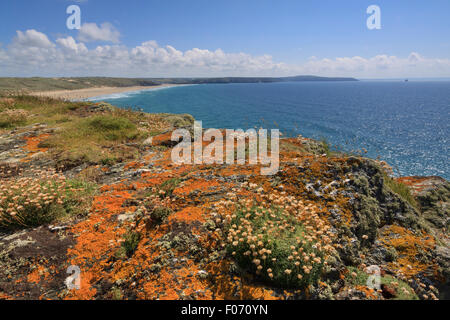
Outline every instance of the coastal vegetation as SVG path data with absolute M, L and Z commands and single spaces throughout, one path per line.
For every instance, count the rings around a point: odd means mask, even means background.
M 35 227 L 41 225 L 78 217 L 85 215 L 89 208 L 89 204 L 96 189 L 94 184 L 86 182 L 80 180 L 68 179 L 63 175 L 50 170 L 32 170 L 31 172 L 27 172 L 27 176 L 22 172 L 15 176 L 4 178 L 2 180 L 0 192 L 0 229 L 6 230 Z
M 74 102 L 22 95 L 0 96 L 0 119 L 5 122 L 0 131 L 0 299 L 437 299 L 447 297 L 449 290 L 448 219 L 449 183 L 444 179 L 433 177 L 393 177 L 384 162 L 341 152 L 333 152 L 327 143 L 299 136 L 282 138 L 280 142 L 280 170 L 272 176 L 261 176 L 259 165 L 238 164 L 174 165 L 171 160 L 173 129 L 191 127 L 194 119 L 190 115 L 147 114 L 135 109 L 124 110 L 105 103 Z M 83 271 L 81 290 L 68 290 L 64 285 L 67 267 L 75 264 Z M 380 268 L 380 289 L 368 285 L 369 267 L 374 265 Z
M 93 106 L 84 102 L 70 102 L 41 97 L 19 95 L 12 98 L 0 98 L 0 127 L 7 129 L 13 129 L 19 126 L 41 123 L 58 126 L 56 131 L 46 139 L 38 144 L 38 148 L 49 149 L 61 165 L 70 166 L 84 162 L 95 164 L 102 163 L 112 164 L 125 159 L 133 159 L 138 156 L 138 152 L 132 144 L 141 142 L 150 136 L 160 133 L 172 123 L 184 125 L 188 123 L 184 116 L 162 114 L 158 115 L 115 108 L 108 104 L 100 103 Z
M 386 185 L 394 192 L 398 194 L 398 195 L 412 206 L 416 208 L 418 207 L 417 201 L 415 199 L 409 187 L 403 183 L 385 174 L 384 177 Z
M 316 238 L 317 227 L 311 217 L 301 217 L 302 211 L 291 210 L 288 204 L 284 207 L 272 207 L 266 208 L 250 203 L 253 201 L 242 201 L 231 218 L 229 229 L 227 232 L 228 252 L 237 262 L 240 267 L 255 274 L 256 276 L 277 286 L 288 288 L 292 287 L 303 288 L 318 282 L 324 263 L 324 257 L 327 247 L 326 238 L 322 241 Z M 324 242 L 325 249 L 320 245 Z M 318 234 L 324 234 L 323 230 Z

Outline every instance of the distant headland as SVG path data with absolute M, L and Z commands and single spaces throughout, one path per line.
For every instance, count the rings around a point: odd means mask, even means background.
M 173 84 L 196 84 L 219 83 L 262 83 L 283 82 L 316 81 L 359 81 L 355 78 L 335 77 L 324 77 L 308 75 L 299 75 L 301 76 L 281 77 L 213 77 L 209 78 L 205 77 L 183 78 L 127 78 L 105 77 L 31 77 L 24 78 L 14 77 L 6 77 L 0 78 L 0 91 L 18 91 L 35 92 L 65 90 L 74 90 L 91 88 L 112 87 L 122 88 L 125 87 L 146 87 Z

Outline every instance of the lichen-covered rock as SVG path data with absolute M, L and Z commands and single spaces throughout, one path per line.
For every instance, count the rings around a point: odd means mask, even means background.
M 280 171 L 274 176 L 260 176 L 260 166 L 240 165 L 174 165 L 171 160 L 171 133 L 174 128 L 192 126 L 192 116 L 162 114 L 161 118 L 168 126 L 150 132 L 149 123 L 142 123 L 142 127 L 152 138 L 146 141 L 117 143 L 113 148 L 130 148 L 136 151 L 136 158 L 94 164 L 83 162 L 61 168 L 49 155 L 45 140 L 58 129 L 37 125 L 17 129 L 0 136 L 0 175 L 10 177 L 33 166 L 40 168 L 55 167 L 71 178 L 94 179 L 99 188 L 86 215 L 69 220 L 67 224 L 27 230 L 0 236 L 0 298 L 98 299 L 418 299 L 448 298 L 449 278 L 448 207 L 449 183 L 443 179 L 426 177 L 405 177 L 397 180 L 411 187 L 417 203 L 395 191 L 385 166 L 374 160 L 330 152 L 324 143 L 301 137 L 283 139 L 280 145 Z M 264 237 L 277 228 L 291 228 L 298 223 L 297 231 L 308 236 L 308 250 L 302 251 L 292 244 L 284 248 L 285 252 L 293 250 L 290 256 L 263 247 L 242 254 L 278 258 L 303 270 L 290 287 L 276 281 L 269 281 L 256 272 L 269 272 L 260 259 L 252 268 L 237 262 L 236 250 L 228 250 L 230 243 L 248 240 L 249 229 L 229 226 L 236 217 L 236 204 L 254 202 L 266 209 L 278 207 L 288 219 L 272 221 L 271 228 L 260 224 L 253 226 Z M 68 290 L 64 284 L 66 267 L 70 265 L 78 265 L 83 273 L 81 290 Z M 71 110 L 71 114 L 87 118 L 92 114 L 115 112 L 112 106 L 97 104 Z M 368 286 L 367 279 L 373 266 L 378 268 L 384 286 L 378 291 Z M 310 260 L 324 267 L 306 284 L 300 281 L 309 272 Z M 309 257 L 304 260 L 295 258 L 303 253 Z M 291 275 L 292 270 L 287 268 L 285 279 Z M 289 241 L 304 241 L 287 237 Z
M 162 119 L 163 120 L 169 123 L 175 128 L 190 128 L 193 126 L 194 122 L 194 118 L 192 115 L 188 114 L 173 114 L 161 113 L 160 115 Z

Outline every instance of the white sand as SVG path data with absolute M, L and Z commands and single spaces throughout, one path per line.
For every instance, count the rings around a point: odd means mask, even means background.
M 81 89 L 73 90 L 64 90 L 52 91 L 34 92 L 30 94 L 37 96 L 44 96 L 48 97 L 65 99 L 70 100 L 78 100 L 101 96 L 118 93 L 129 92 L 144 90 L 159 89 L 159 88 L 179 86 L 175 84 L 164 84 L 156 86 L 144 86 L 122 87 L 97 87 Z

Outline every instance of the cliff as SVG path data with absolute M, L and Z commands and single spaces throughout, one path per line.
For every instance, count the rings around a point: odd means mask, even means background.
M 436 177 L 391 177 L 388 166 L 383 162 L 329 151 L 323 143 L 302 137 L 282 139 L 280 145 L 280 171 L 272 176 L 261 176 L 259 165 L 174 165 L 171 160 L 171 132 L 176 128 L 192 126 L 193 118 L 188 115 L 149 114 L 131 110 L 121 110 L 106 104 L 75 103 L 25 96 L 17 96 L 0 99 L 0 173 L 2 178 L 0 201 L 0 299 L 449 299 L 449 274 L 448 209 L 450 189 L 449 181 Z M 67 268 L 72 265 L 80 267 L 81 285 L 80 290 L 66 288 Z M 378 266 L 380 274 L 380 290 L 375 290 L 368 285 L 372 266 Z

